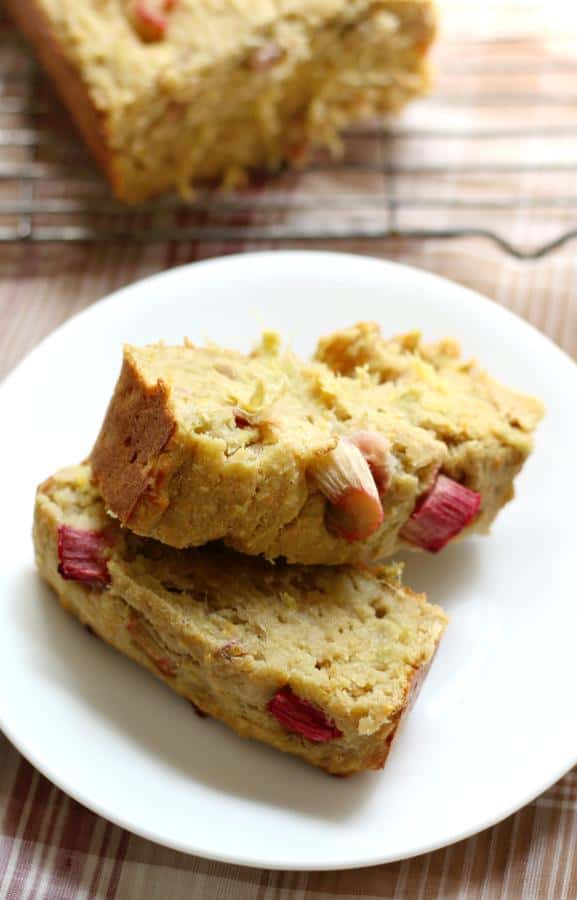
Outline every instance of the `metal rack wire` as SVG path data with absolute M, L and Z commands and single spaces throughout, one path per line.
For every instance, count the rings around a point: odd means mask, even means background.
M 156 241 L 177 240 L 295 242 L 362 239 L 375 240 L 396 236 L 414 239 L 483 236 L 520 260 L 541 257 L 577 236 L 577 191 L 573 185 L 577 167 L 577 33 L 558 42 L 541 41 L 538 35 L 487 41 L 479 38 L 444 40 L 437 56 L 438 84 L 432 96 L 415 104 L 397 121 L 359 126 L 346 134 L 344 156 L 338 160 L 319 154 L 304 172 L 286 172 L 231 195 L 204 193 L 188 204 L 172 195 L 132 210 L 115 202 L 35 62 L 7 20 L 0 18 L 0 242 Z

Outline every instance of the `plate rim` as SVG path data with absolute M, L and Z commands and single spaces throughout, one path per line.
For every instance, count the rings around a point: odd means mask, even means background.
M 128 832 L 163 847 L 211 861 L 253 869 L 261 869 L 275 871 L 293 871 L 312 872 L 353 870 L 385 865 L 419 857 L 451 846 L 459 842 L 473 837 L 502 822 L 529 804 L 559 781 L 577 762 L 577 752 L 574 761 L 567 768 L 563 767 L 551 780 L 547 779 L 537 790 L 495 817 L 490 817 L 482 824 L 467 828 L 452 837 L 425 845 L 416 851 L 410 851 L 400 854 L 371 856 L 360 861 L 324 862 L 313 864 L 307 861 L 288 865 L 284 862 L 273 862 L 254 856 L 249 862 L 246 855 L 240 858 L 228 853 L 218 853 L 196 848 L 177 841 L 162 839 L 140 826 L 136 827 L 121 816 L 104 811 L 97 802 L 87 803 L 78 792 L 65 787 L 61 779 L 48 773 L 45 767 L 37 763 L 34 753 L 22 749 L 0 719 L 0 729 L 12 744 L 30 764 L 60 790 L 84 808 Z
M 277 250 L 263 250 L 240 252 L 191 261 L 147 275 L 106 294 L 67 318 L 46 335 L 23 356 L 0 380 L 0 390 L 5 387 L 34 354 L 41 351 L 47 343 L 84 318 L 97 313 L 101 306 L 111 301 L 124 302 L 134 290 L 142 285 L 174 276 L 187 270 L 234 265 L 244 260 L 289 257 L 302 257 L 323 259 L 346 258 L 364 264 L 379 266 L 413 274 L 440 285 L 450 285 L 452 289 L 456 288 L 475 302 L 482 301 L 491 305 L 496 313 L 502 316 L 504 320 L 513 321 L 533 335 L 544 341 L 573 367 L 577 366 L 577 362 L 550 337 L 531 323 L 489 296 L 457 281 L 423 268 L 385 258 L 344 251 L 288 248 Z

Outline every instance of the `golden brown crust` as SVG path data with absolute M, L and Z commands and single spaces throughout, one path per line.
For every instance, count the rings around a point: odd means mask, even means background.
M 175 424 L 169 412 L 166 387 L 161 380 L 154 387 L 143 385 L 129 355 L 125 354 L 121 373 L 106 414 L 105 420 L 91 457 L 95 478 L 106 484 L 106 501 L 123 524 L 128 524 L 141 498 L 146 494 L 149 504 L 157 503 L 161 512 L 163 503 L 167 501 L 160 492 L 161 473 L 158 466 L 159 456 L 174 432 Z
M 119 174 L 115 167 L 114 158 L 110 152 L 110 142 L 107 134 L 105 114 L 95 105 L 89 89 L 78 70 L 67 58 L 48 18 L 40 3 L 35 0 L 5 0 L 4 6 L 22 33 L 35 50 L 43 66 L 50 76 L 58 93 L 68 109 L 87 143 L 94 157 L 110 180 L 117 196 L 122 199 L 122 187 Z
M 366 768 L 373 769 L 383 768 L 402 725 L 416 701 L 436 655 L 440 641 L 440 638 L 432 655 L 429 660 L 416 669 L 408 685 L 404 704 L 397 712 L 393 725 L 388 726 L 383 744 L 379 747 L 374 755 L 366 764 Z M 410 589 L 405 589 L 410 593 Z

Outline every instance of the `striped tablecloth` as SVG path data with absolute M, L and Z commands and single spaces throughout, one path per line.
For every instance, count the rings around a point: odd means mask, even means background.
M 577 359 L 577 241 L 572 234 L 577 206 L 577 25 L 572 4 L 488 1 L 473 6 L 445 1 L 446 16 L 455 15 L 462 39 L 474 47 L 459 60 L 458 43 L 446 44 L 439 59 L 451 61 L 440 80 L 439 96 L 414 107 L 399 121 L 395 147 L 405 166 L 394 183 L 399 201 L 395 233 L 352 240 L 292 240 L 289 245 L 342 249 L 394 259 L 448 276 L 497 300 L 544 331 L 569 354 Z M 502 900 L 575 900 L 577 896 L 577 769 L 534 802 L 496 827 L 450 848 L 397 864 L 338 873 L 288 873 L 251 870 L 208 862 L 161 848 L 117 828 L 73 802 L 41 776 L 0 735 L 0 896 L 1 900 L 101 898 L 124 900 L 187 900 L 213 898 L 248 900 L 323 900 L 342 898 Z M 181 240 L 145 244 L 137 242 L 9 243 L 0 246 L 0 377 L 54 327 L 103 295 L 133 280 L 181 263 L 233 251 L 284 246 L 288 242 L 258 239 L 256 200 L 238 227 L 247 229 L 225 241 Z M 326 197 L 342 196 L 351 186 L 347 174 L 316 171 L 290 178 L 290 192 L 297 201 L 284 207 L 285 222 L 308 215 L 298 203 L 299 196 L 315 187 Z M 537 259 L 518 259 L 550 244 L 558 245 Z M 279 190 L 278 182 L 258 191 L 259 201 Z M 422 170 L 411 176 L 410 159 L 418 160 Z M 438 128 L 447 130 L 446 140 L 439 142 Z M 416 122 L 421 122 L 421 139 L 415 137 Z M 453 165 L 443 168 L 448 153 Z

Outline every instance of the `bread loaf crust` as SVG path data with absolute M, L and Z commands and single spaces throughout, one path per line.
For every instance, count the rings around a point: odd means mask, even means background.
M 169 502 L 165 488 L 167 478 L 163 478 L 160 458 L 175 429 L 175 422 L 169 411 L 166 385 L 161 380 L 152 386 L 144 385 L 130 357 L 125 355 L 120 376 L 111 399 L 100 434 L 92 453 L 93 470 L 97 480 L 106 477 L 107 502 L 123 524 L 129 524 L 139 503 L 143 500 L 149 510 L 156 510 L 159 516 Z
M 96 106 L 89 88 L 78 69 L 67 57 L 42 4 L 39 0 L 5 0 L 4 6 L 22 33 L 32 46 L 37 54 L 42 65 L 48 73 L 59 95 L 68 109 L 97 162 L 109 179 L 116 193 L 122 194 L 122 187 L 114 158 L 110 150 L 110 139 L 107 129 L 106 112 Z

